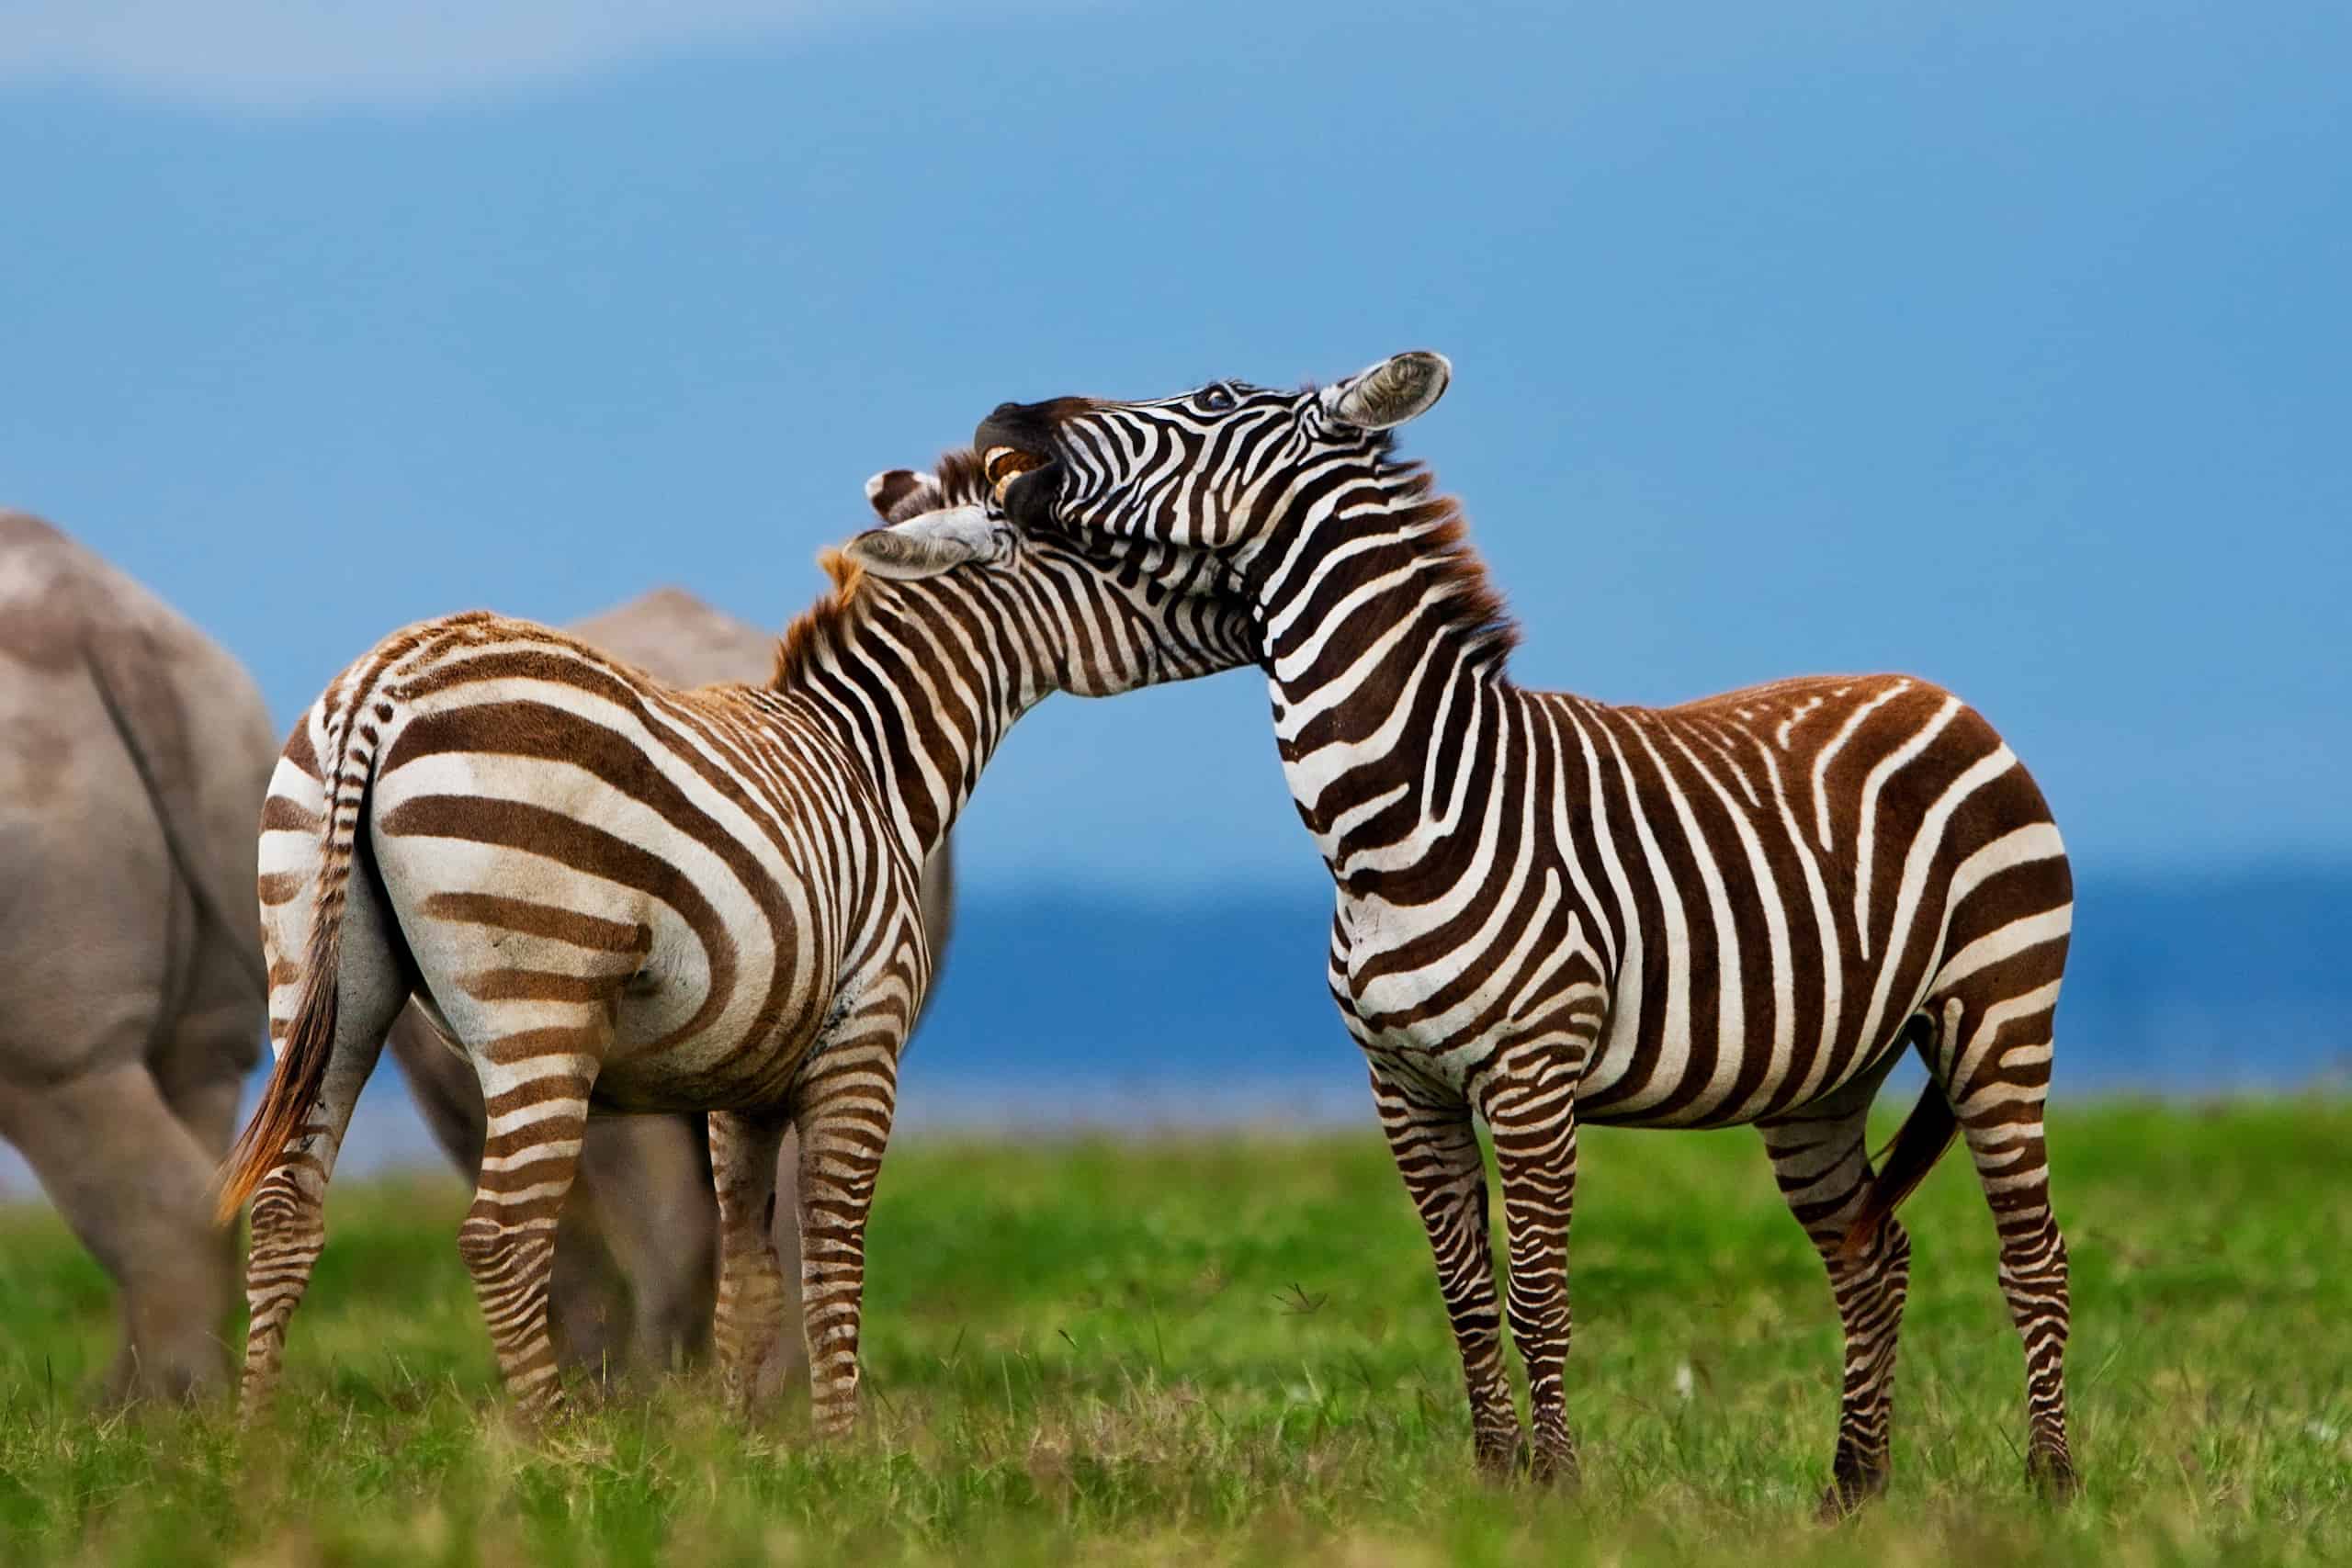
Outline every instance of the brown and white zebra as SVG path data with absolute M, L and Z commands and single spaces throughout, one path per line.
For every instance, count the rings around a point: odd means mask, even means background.
M 479 1074 L 489 1120 L 477 1194 L 458 1234 L 509 1392 L 527 1412 L 547 1412 L 562 1397 L 546 1314 L 552 1240 L 592 1108 L 707 1111 L 721 1235 L 716 1344 L 729 1404 L 740 1409 L 781 1325 L 782 1273 L 767 1220 L 786 1126 L 799 1134 L 803 1303 L 817 1430 L 838 1435 L 855 1416 L 865 1220 L 894 1111 L 897 1057 L 930 981 L 920 876 L 1012 721 L 1054 690 L 1099 696 L 1227 668 L 1250 657 L 1245 615 L 1089 565 L 1075 550 L 983 515 L 977 460 L 954 453 L 932 477 L 898 469 L 868 485 L 887 523 L 823 557 L 834 591 L 787 628 L 769 685 L 674 689 L 553 630 L 476 612 L 403 629 L 365 654 L 331 684 L 288 741 L 261 818 L 259 885 L 278 1066 L 230 1163 L 220 1214 L 253 1196 L 244 1404 L 255 1410 L 276 1382 L 288 1325 L 323 1246 L 322 1200 L 352 1109 L 392 1022 L 412 994 Z
M 2043 1124 L 2054 1008 L 2071 926 L 2070 868 L 2041 793 L 1989 723 L 1923 680 L 1882 675 L 1789 680 L 1666 709 L 1626 707 L 1513 685 L 1506 665 L 1514 635 L 1448 501 L 1419 467 L 1392 458 L 1390 431 L 1436 402 L 1451 375 L 1441 355 L 1403 354 L 1326 389 L 1283 392 L 1223 381 L 1148 403 L 1071 400 L 998 408 L 976 435 L 1008 514 L 1254 618 L 1286 778 L 1337 886 L 1329 981 L 1351 1031 L 1367 1054 L 1379 1116 L 1430 1240 L 1464 1364 L 1479 1461 L 1510 1468 L 1525 1441 L 1504 1375 L 1476 1111 L 1489 1123 L 1509 1232 L 1508 1318 L 1530 1381 L 1536 1475 L 1574 1471 L 1561 1382 L 1571 1323 L 1565 1266 L 1580 1122 L 1658 1126 L 1759 1125 L 1785 1199 L 1826 1262 L 1847 1338 L 1841 1416 L 1826 1507 L 1844 1509 L 1885 1482 L 1891 1380 L 1910 1248 L 1892 1212 L 1962 1130 L 1998 1224 L 2001 1282 L 2026 1349 L 2030 1473 L 2056 1490 L 2072 1487 L 2061 1365 L 2068 1325 L 2066 1254 L 2049 1201 Z M 1876 1172 L 1865 1148 L 1865 1115 L 1881 1080 L 1907 1046 L 1924 1056 L 1933 1079 Z

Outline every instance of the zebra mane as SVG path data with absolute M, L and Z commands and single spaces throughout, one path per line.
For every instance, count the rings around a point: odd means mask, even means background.
M 1519 628 L 1471 540 L 1459 502 L 1450 495 L 1431 496 L 1435 477 L 1419 462 L 1384 463 L 1391 502 L 1390 516 L 1404 528 L 1418 535 L 1417 547 L 1433 563 L 1439 581 L 1447 588 L 1455 620 L 1474 651 L 1491 651 L 1499 667 L 1518 643 Z
M 989 487 L 978 454 L 967 447 L 944 452 L 933 467 L 935 491 L 925 510 L 986 503 Z M 892 521 L 904 520 L 895 513 Z
M 861 566 L 838 548 L 827 547 L 816 558 L 831 581 L 831 590 L 787 625 L 778 642 L 769 687 L 781 691 L 798 685 L 812 668 L 820 651 L 839 642 L 855 614 L 854 608 L 866 574 Z
M 866 575 L 865 569 L 839 549 L 829 547 L 820 552 L 817 562 L 831 581 L 831 591 L 789 624 L 778 642 L 770 687 L 781 691 L 800 683 L 821 649 L 838 643 L 850 627 Z M 982 503 L 989 487 L 978 455 L 967 447 L 943 453 L 927 481 L 914 487 L 890 507 L 886 522 L 891 525 L 943 508 Z

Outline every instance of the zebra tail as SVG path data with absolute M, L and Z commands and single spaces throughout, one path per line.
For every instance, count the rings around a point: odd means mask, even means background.
M 1924 1088 L 1920 1098 L 1888 1145 L 1879 1155 L 1874 1176 L 1858 1213 L 1846 1232 L 1838 1248 L 1841 1258 L 1852 1258 L 1870 1244 L 1882 1225 L 1926 1179 L 1951 1144 L 1958 1128 L 1953 1110 L 1940 1087 L 1931 1079 Z
M 232 1223 L 255 1189 L 277 1168 L 288 1144 L 304 1130 L 311 1108 L 319 1100 L 333 1055 L 339 1019 L 342 938 L 348 887 L 375 760 L 366 749 L 355 753 L 349 746 L 351 717 L 346 713 L 324 812 L 327 840 L 314 891 L 315 906 L 302 991 L 263 1099 L 220 1168 L 215 1222 L 224 1227 Z

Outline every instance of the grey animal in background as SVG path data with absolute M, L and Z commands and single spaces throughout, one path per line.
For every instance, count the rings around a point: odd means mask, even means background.
M 103 1390 L 113 1398 L 197 1393 L 223 1381 L 230 1365 L 222 1334 L 236 1280 L 234 1240 L 210 1224 L 212 1171 L 232 1141 L 242 1084 L 260 1054 L 266 1006 L 254 891 L 254 829 L 278 741 L 260 693 L 238 661 L 139 584 L 37 517 L 0 510 L 0 1134 L 22 1154 L 71 1227 L 119 1285 L 124 1339 Z
M 584 1367 L 673 1366 L 701 1354 L 711 1335 L 717 1273 L 717 1209 L 702 1116 L 650 1114 L 594 1117 L 559 1228 L 550 1301 L 551 1327 L 566 1362 Z M 778 638 L 676 588 L 663 588 L 568 626 L 569 632 L 673 684 L 761 682 L 772 673 Z M 449 1048 L 413 1005 L 401 1015 L 389 1041 L 421 1113 L 448 1156 L 470 1178 L 479 1167 L 485 1128 L 479 1079 L 468 1060 Z M 927 866 L 921 891 L 934 973 L 951 931 L 953 902 L 952 855 L 944 846 Z M 797 1258 L 797 1142 L 789 1134 L 780 1155 L 775 1226 L 782 1257 Z M 759 1375 L 763 1393 L 780 1382 L 805 1354 L 799 1335 L 780 1336 L 777 1359 Z M 798 1279 L 786 1269 L 786 1322 L 797 1321 Z

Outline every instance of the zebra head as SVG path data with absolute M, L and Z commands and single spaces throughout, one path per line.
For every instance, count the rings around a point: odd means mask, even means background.
M 1255 638 L 1246 610 L 1237 604 L 1176 593 L 1133 566 L 1091 558 L 1069 536 L 1038 533 L 987 504 L 989 486 L 977 454 L 962 450 L 945 455 L 933 472 L 891 469 L 867 481 L 867 498 L 884 525 L 853 537 L 842 555 L 872 577 L 900 583 L 935 582 L 934 594 L 959 598 L 967 626 L 986 626 L 1012 609 L 1028 651 L 1043 660 L 1057 689 L 1081 695 L 1110 695 L 1147 685 L 1205 675 L 1256 661 Z
M 1238 586 L 1272 539 L 1360 477 L 1377 469 L 1396 428 L 1433 406 L 1449 385 L 1451 364 L 1433 351 L 1411 351 L 1390 357 L 1328 388 L 1284 391 L 1221 379 L 1173 397 L 1130 403 L 1067 397 L 1042 403 L 1001 405 L 978 426 L 975 438 L 995 501 L 1013 523 L 1040 536 L 1059 533 L 1100 545 L 1117 541 L 1121 555 L 1183 592 L 1215 592 Z

